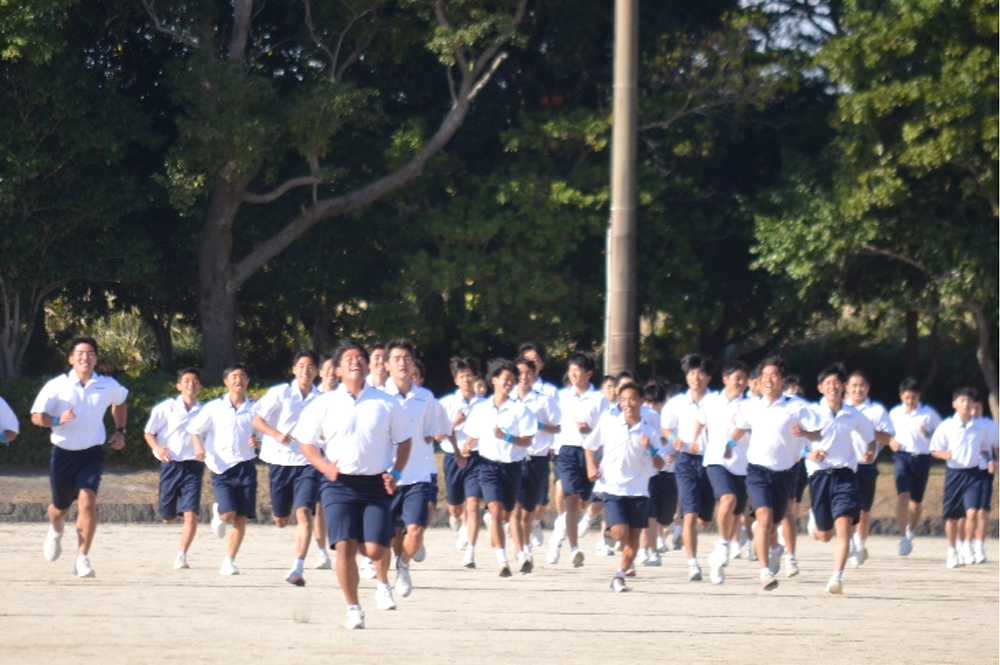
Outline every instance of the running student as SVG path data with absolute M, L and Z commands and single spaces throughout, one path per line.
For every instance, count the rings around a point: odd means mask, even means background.
M 962 386 L 954 391 L 952 404 L 955 414 L 946 420 L 935 430 L 930 445 L 931 456 L 946 460 L 946 469 L 942 515 L 944 520 L 948 547 L 946 555 L 946 567 L 952 568 L 975 563 L 975 556 L 969 543 L 973 541 L 981 490 L 980 460 L 987 460 L 987 471 L 995 472 L 996 461 L 990 458 L 993 451 L 992 434 L 979 418 L 973 418 L 973 404 L 978 396 L 974 389 Z M 965 517 L 965 534 L 958 533 L 958 522 Z M 956 548 L 959 539 L 966 541 L 961 549 Z
M 577 568 L 583 565 L 584 555 L 578 546 L 578 522 L 582 505 L 590 498 L 593 485 L 587 476 L 587 469 L 583 446 L 584 438 L 592 432 L 602 414 L 608 410 L 608 402 L 591 383 L 595 365 L 591 355 L 583 352 L 575 352 L 569 356 L 567 376 L 569 385 L 559 391 L 558 398 L 562 421 L 556 439 L 555 475 L 561 485 L 565 512 L 557 518 L 547 558 L 550 564 L 558 563 L 560 547 L 564 538 L 569 540 L 572 564 Z
M 497 557 L 500 577 L 511 577 L 511 571 L 505 549 L 504 525 L 514 508 L 528 449 L 537 430 L 537 423 L 534 416 L 524 404 L 510 399 L 517 372 L 516 366 L 510 360 L 498 359 L 491 362 L 486 373 L 493 390 L 492 396 L 476 405 L 469 415 L 466 427 L 467 438 L 462 451 L 467 453 L 478 444 L 480 455 L 479 480 L 486 505 L 491 517 L 490 526 L 492 543 Z
M 779 585 L 775 576 L 780 569 L 782 550 L 772 545 L 776 538 L 776 528 L 781 522 L 788 507 L 789 498 L 794 490 L 797 471 L 795 466 L 806 441 L 792 431 L 793 426 L 799 426 L 809 418 L 808 407 L 804 401 L 783 394 L 784 378 L 787 373 L 787 366 L 782 358 L 775 356 L 761 362 L 758 385 L 762 398 L 748 400 L 737 412 L 731 438 L 738 442 L 746 433 L 750 434 L 747 452 L 747 486 L 748 500 L 757 523 L 754 543 L 760 566 L 760 582 L 763 590 L 773 590 Z
M 980 459 L 980 490 L 976 524 L 972 546 L 973 552 L 973 563 L 978 564 L 986 563 L 987 559 L 984 546 L 986 537 L 992 500 L 995 471 L 990 469 L 990 462 L 995 462 L 1000 444 L 1000 432 L 995 422 L 991 418 L 983 416 L 983 401 L 977 397 L 973 402 L 971 411 L 972 415 L 985 430 L 990 452 L 986 459 Z
M 542 374 L 547 362 L 547 354 L 546 347 L 540 341 L 524 342 L 518 348 L 518 356 L 534 362 L 536 379 L 532 387 L 536 392 L 551 398 L 558 403 L 558 389 L 555 385 L 544 380 Z M 544 480 L 544 492 L 540 492 L 539 502 L 536 507 L 531 526 L 531 544 L 537 547 L 542 547 L 544 537 L 541 522 L 548 506 L 549 482 L 549 473 Z M 561 503 L 561 491 L 556 487 L 557 495 Z M 550 433 L 557 432 L 553 429 Z
M 292 566 L 284 577 L 287 582 L 300 587 L 306 585 L 303 573 L 305 559 L 311 538 L 314 508 L 319 498 L 319 474 L 302 454 L 299 443 L 291 436 L 301 414 L 309 403 L 321 395 L 314 385 L 318 372 L 318 357 L 313 351 L 301 351 L 293 358 L 292 373 L 295 381 L 274 386 L 255 405 L 253 427 L 263 434 L 260 458 L 269 465 L 269 481 L 274 523 L 281 529 L 289 524 L 293 513 L 296 519 L 295 544 L 295 556 Z
M 187 430 L 190 435 L 198 459 L 203 459 L 212 473 L 212 482 L 216 500 L 212 507 L 211 528 L 218 538 L 224 538 L 228 524 L 233 527 L 228 544 L 227 555 L 220 568 L 220 574 L 226 576 L 240 574 L 235 561 L 245 534 L 247 520 L 256 518 L 257 473 L 254 461 L 259 440 L 253 426 L 253 403 L 246 394 L 249 378 L 245 366 L 238 363 L 223 369 L 223 378 L 227 393 L 205 405 L 189 423 Z
M 586 440 L 585 451 L 589 478 L 604 495 L 604 508 L 609 538 L 623 542 L 620 566 L 610 584 L 611 590 L 617 593 L 628 591 L 625 579 L 628 570 L 632 567 L 639 544 L 640 533 L 647 524 L 649 512 L 649 480 L 665 463 L 654 443 L 659 439 L 659 432 L 641 417 L 642 400 L 641 391 L 637 384 L 630 382 L 617 388 L 618 409 L 602 415 L 596 427 Z M 596 455 L 601 450 L 599 463 Z
M 174 524 L 180 512 L 183 518 L 180 548 L 173 563 L 176 569 L 188 569 L 187 554 L 196 533 L 205 466 L 203 460 L 198 458 L 187 429 L 191 419 L 199 413 L 202 406 L 197 397 L 202 387 L 200 370 L 188 367 L 180 372 L 176 386 L 179 396 L 159 402 L 152 410 L 144 431 L 144 437 L 153 454 L 161 463 L 159 479 L 160 516 L 166 524 Z
M 670 455 L 671 450 L 662 444 L 662 435 L 659 439 L 664 465 L 649 481 L 649 505 L 648 528 L 644 529 L 640 537 L 640 548 L 637 559 L 645 554 L 643 565 L 656 567 L 662 565 L 660 554 L 666 552 L 665 530 L 674 520 L 678 498 L 674 467 L 675 456 Z M 660 433 L 660 414 L 667 398 L 665 389 L 661 382 L 654 379 L 649 381 L 643 388 L 643 405 L 656 416 L 652 421 L 656 432 Z
M 842 594 L 842 576 L 848 555 L 853 527 L 860 520 L 861 500 L 856 472 L 858 461 L 855 451 L 855 438 L 865 442 L 864 461 L 873 461 L 876 447 L 874 426 L 871 421 L 857 409 L 845 403 L 843 398 L 846 375 L 841 365 L 833 365 L 819 372 L 816 386 L 822 397 L 821 401 L 810 406 L 810 416 L 807 423 L 792 426 L 792 432 L 808 439 L 806 459 L 812 512 L 816 523 L 817 535 L 821 541 L 828 542 L 835 537 L 834 554 L 834 570 L 826 587 L 827 593 Z
M 480 504 L 482 493 L 478 479 L 479 452 L 474 450 L 466 456 L 462 451 L 466 438 L 464 427 L 469 411 L 483 399 L 473 392 L 473 382 L 479 370 L 479 363 L 473 358 L 453 357 L 450 362 L 450 369 L 457 390 L 439 400 L 449 419 L 451 434 L 440 441 L 444 455 L 443 465 L 449 514 L 449 523 L 452 529 L 459 532 L 456 543 L 457 549 L 466 551 L 461 564 L 468 568 L 475 568 L 475 547 L 477 542 L 480 522 Z
M 351 341 L 344 341 L 333 355 L 341 381 L 337 389 L 318 398 L 303 411 L 294 433 L 303 454 L 324 476 L 321 491 L 323 507 L 328 524 L 328 536 L 337 553 L 336 568 L 339 583 L 347 604 L 346 629 L 365 628 L 365 617 L 358 598 L 359 575 L 356 558 L 360 550 L 373 561 L 380 561 L 389 546 L 392 532 L 391 497 L 407 463 L 411 445 L 411 427 L 405 412 L 396 400 L 366 383 L 368 372 L 368 355 L 363 346 Z M 385 570 L 377 570 L 376 603 L 379 610 L 394 610 L 396 606 Z
M 899 391 L 901 403 L 892 409 L 889 414 L 895 433 L 889 444 L 893 452 L 895 485 L 898 496 L 897 511 L 897 524 L 900 536 L 898 551 L 900 556 L 907 556 L 911 553 L 915 530 L 922 514 L 922 502 L 928 479 L 930 459 L 930 438 L 941 422 L 941 418 L 933 408 L 920 402 L 921 390 L 916 379 L 908 378 L 900 382 Z
M 104 467 L 105 454 L 103 445 L 106 440 L 114 450 L 121 450 L 125 443 L 128 390 L 112 378 L 98 374 L 95 370 L 98 360 L 98 345 L 92 337 L 78 336 L 70 342 L 68 359 L 71 371 L 48 381 L 37 396 L 31 410 L 31 420 L 36 426 L 52 428 L 50 439 L 53 446 L 50 464 L 52 501 L 47 510 L 49 529 L 42 549 L 47 561 L 55 561 L 60 557 L 65 516 L 74 501 L 78 501 L 77 531 L 78 545 L 73 574 L 79 577 L 93 577 L 95 573 L 89 561 L 89 553 L 97 526 L 97 495 Z M 116 427 L 115 433 L 108 440 L 104 426 L 104 417 L 109 407 Z

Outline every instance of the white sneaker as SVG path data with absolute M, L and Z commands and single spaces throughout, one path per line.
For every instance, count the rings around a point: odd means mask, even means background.
M 188 569 L 189 565 L 186 559 L 185 553 L 179 552 L 175 558 L 174 567 L 176 569 Z
M 84 555 L 81 555 L 77 557 L 74 569 L 74 576 L 82 578 L 90 578 L 95 577 L 96 573 L 91 566 L 88 557 Z
M 742 545 L 737 541 L 731 541 L 729 547 L 729 559 L 738 559 L 742 558 Z
M 233 576 L 241 574 L 239 570 L 233 561 L 227 558 L 224 561 L 219 571 L 220 575 L 227 576 Z
M 462 562 L 462 566 L 469 569 L 475 569 L 476 565 L 474 559 L 474 550 L 467 548 L 463 557 Z
M 347 609 L 347 615 L 345 623 L 345 628 L 349 630 L 361 629 L 365 629 L 364 614 L 359 605 L 356 607 L 351 607 Z
M 911 553 L 913 548 L 912 543 L 912 539 L 905 535 L 900 538 L 898 549 L 898 555 L 902 557 L 909 556 Z
M 61 539 L 63 535 L 63 531 L 56 531 L 50 524 L 43 546 L 43 553 L 46 560 L 50 562 L 56 561 L 60 557 L 61 551 Z
M 578 533 L 578 538 L 584 538 L 591 529 L 592 519 L 589 513 L 584 512 L 580 518 L 577 525 Z
M 817 527 L 814 515 L 810 509 L 807 525 L 807 531 L 810 536 L 814 539 L 818 539 Z
M 464 550 L 468 543 L 468 539 L 467 530 L 463 528 L 458 533 L 456 540 L 456 549 L 460 551 Z
M 710 579 L 713 584 L 722 584 L 725 579 L 724 569 L 728 564 L 728 545 L 723 545 L 719 544 L 712 552 L 709 557 L 710 571 Z
M 578 548 L 572 552 L 571 560 L 572 564 L 575 568 L 582 567 L 584 562 L 585 557 L 583 551 Z
M 595 554 L 598 556 L 614 556 L 615 552 L 613 547 L 610 546 L 604 538 L 601 538 L 595 547 Z
M 974 564 L 983 564 L 987 562 L 987 558 L 985 554 L 984 546 L 981 542 L 973 547 Z
M 830 579 L 825 589 L 827 593 L 837 595 L 842 594 L 843 591 L 841 579 L 837 575 L 833 575 Z
M 424 561 L 426 557 L 426 548 L 422 545 L 413 556 L 413 561 L 420 563 Z
M 644 565 L 650 567 L 660 567 L 662 564 L 661 556 L 658 551 L 653 551 L 649 556 Z
M 519 574 L 530 574 L 533 570 L 533 558 L 521 552 L 517 556 Z
M 367 557 L 362 557 L 358 567 L 360 577 L 368 579 L 374 579 L 376 576 L 375 568 L 372 560 Z
M 752 562 L 758 561 L 758 559 L 753 540 L 749 540 L 747 544 L 747 561 Z
M 688 569 L 689 581 L 693 582 L 698 581 L 702 581 L 702 571 L 697 563 L 693 563 L 688 565 Z
M 717 566 L 710 558 L 710 581 L 714 584 L 723 584 L 725 580 L 725 568 L 721 566 Z
M 293 567 L 285 576 L 285 581 L 297 587 L 304 587 L 306 583 L 301 571 Z
M 622 593 L 630 591 L 626 584 L 625 578 L 616 575 L 612 579 L 610 585 L 610 589 L 615 593 Z
M 453 531 L 457 531 L 461 528 L 462 524 L 461 519 L 458 517 L 453 515 L 449 515 L 449 526 Z
M 768 559 L 768 567 L 773 575 L 777 575 L 780 569 L 783 554 L 785 550 L 783 546 L 779 545 L 770 549 Z
M 396 610 L 396 605 L 392 593 L 392 589 L 388 586 L 377 585 L 376 590 L 376 602 L 378 610 Z
M 211 528 L 212 532 L 220 539 L 224 537 L 226 533 L 227 526 L 226 522 L 221 519 L 219 514 L 218 503 L 213 503 L 212 507 Z
M 492 516 L 488 511 L 484 511 L 482 517 L 482 523 L 485 528 L 488 529 L 491 527 L 492 521 Z
M 661 554 L 667 552 L 667 546 L 665 540 L 660 535 L 656 540 L 656 551 Z
M 973 552 L 972 547 L 966 542 L 962 547 L 959 554 L 962 564 L 967 565 L 975 565 L 975 558 Z
M 683 537 L 681 532 L 674 532 L 672 536 L 672 550 L 677 551 L 681 549 L 683 545 Z
M 913 530 L 909 525 L 905 529 L 905 537 L 912 541 L 914 538 L 915 534 Z
M 541 547 L 544 542 L 544 533 L 542 529 L 540 521 L 537 521 L 532 524 L 531 541 L 532 546 L 537 547 Z
M 855 568 L 863 564 L 861 551 L 857 547 L 855 540 L 850 538 L 849 545 L 848 563 Z
M 317 554 L 317 558 L 314 567 L 316 569 L 332 569 L 332 563 L 331 559 L 327 553 L 321 551 Z
M 797 563 L 795 556 L 787 554 L 784 557 L 786 576 L 790 578 L 796 576 L 800 573 L 800 569 Z
M 768 591 L 772 591 L 778 587 L 778 582 L 768 568 L 763 568 L 760 574 L 760 583 L 763 590 Z
M 648 560 L 649 560 L 650 556 L 647 549 L 640 547 L 637 552 L 635 559 L 635 563 L 638 565 L 645 565 Z
M 396 576 L 394 584 L 396 592 L 402 597 L 408 597 L 412 591 L 413 587 L 408 565 L 403 564 L 401 558 L 397 556 L 395 565 L 396 569 Z
M 508 578 L 512 577 L 512 572 L 510 567 L 509 562 L 505 561 L 499 567 L 498 573 L 500 578 Z
M 953 548 L 948 548 L 946 556 L 946 568 L 953 569 L 964 565 L 959 556 L 957 551 Z
M 737 540 L 738 549 L 742 549 L 747 544 L 750 539 L 750 537 L 744 524 L 740 524 L 739 534 Z

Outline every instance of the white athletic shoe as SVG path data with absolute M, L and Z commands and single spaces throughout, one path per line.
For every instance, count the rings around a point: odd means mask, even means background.
M 856 541 L 852 538 L 849 542 L 849 549 L 848 562 L 851 566 L 856 568 L 863 563 L 861 551 L 857 547 Z
M 723 584 L 725 580 L 725 568 L 721 566 L 717 566 L 710 558 L 710 581 L 714 584 Z
M 86 555 L 81 555 L 77 557 L 74 569 L 74 576 L 82 578 L 90 578 L 95 577 L 96 574 L 90 564 L 89 559 Z
M 224 561 L 219 571 L 220 575 L 225 576 L 233 576 L 241 574 L 238 568 L 232 560 L 227 558 Z
M 420 563 L 424 561 L 426 557 L 426 548 L 422 545 L 413 556 L 413 561 Z
M 698 581 L 702 581 L 702 571 L 697 563 L 692 563 L 688 565 L 688 571 L 689 581 L 693 582 Z
M 396 605 L 392 593 L 392 589 L 388 586 L 377 585 L 376 590 L 376 604 L 378 610 L 396 610 Z
M 174 563 L 174 569 L 188 569 L 189 565 L 186 559 L 185 553 L 179 552 L 176 557 Z
M 376 573 L 374 565 L 371 559 L 367 557 L 362 557 L 358 567 L 360 577 L 368 579 L 373 579 L 376 577 Z
M 499 577 L 504 578 L 508 578 L 512 577 L 512 572 L 510 567 L 509 562 L 505 561 L 499 567 L 498 573 Z
M 327 553 L 321 551 L 317 554 L 317 558 L 314 567 L 316 569 L 332 569 L 332 563 L 331 559 Z
M 520 574 L 530 574 L 533 570 L 533 561 L 532 557 L 522 552 L 517 554 L 518 569 Z
M 842 581 L 836 574 L 831 577 L 829 581 L 825 588 L 826 592 L 831 594 L 838 595 L 843 593 Z
M 785 549 L 782 545 L 777 545 L 776 547 L 770 548 L 768 559 L 768 567 L 773 575 L 777 575 L 780 569 L 782 559 Z
M 767 567 L 761 570 L 760 577 L 761 588 L 766 591 L 772 591 L 778 587 L 778 581 Z
M 56 561 L 59 557 L 61 553 L 61 539 L 64 532 L 56 531 L 50 524 L 43 546 L 43 553 L 46 560 L 50 562 Z
M 913 548 L 912 541 L 910 537 L 904 535 L 900 539 L 898 548 L 898 552 L 899 556 L 903 557 L 908 556 L 911 554 Z
M 345 624 L 345 628 L 349 630 L 361 629 L 365 628 L 364 614 L 360 606 L 348 608 Z
M 741 549 L 746 546 L 750 538 L 745 525 L 741 524 L 737 541 L 738 549 Z M 737 558 L 736 556 L 731 558 Z
M 681 549 L 683 545 L 683 537 L 681 531 L 675 531 L 672 536 L 672 550 L 677 551 Z
M 749 540 L 747 544 L 747 561 L 752 562 L 758 561 L 758 559 L 753 540 Z
M 589 513 L 585 512 L 581 515 L 577 525 L 578 533 L 578 538 L 584 538 L 590 530 L 592 523 L 592 519 Z
M 220 539 L 224 537 L 226 533 L 227 526 L 226 522 L 221 519 L 219 514 L 218 503 L 213 503 L 212 507 L 211 528 L 212 532 Z
M 658 536 L 656 540 L 656 551 L 659 553 L 666 553 L 668 550 L 667 545 L 665 541 L 662 536 Z
M 645 561 L 644 565 L 650 567 L 660 567 L 662 564 L 661 556 L 660 553 L 654 550 L 649 556 L 649 558 Z
M 710 579 L 713 584 L 722 584 L 725 579 L 724 569 L 728 564 L 728 545 L 724 545 L 720 543 L 712 552 L 709 557 L 710 571 Z
M 469 569 L 473 569 L 476 568 L 474 557 L 474 550 L 470 549 L 466 549 L 465 553 L 462 560 L 462 566 Z
M 466 529 L 460 529 L 456 538 L 456 550 L 461 551 L 465 549 L 468 543 L 468 537 Z
M 738 559 L 742 558 L 742 545 L 737 541 L 731 541 L 729 547 L 729 559 Z
M 396 566 L 395 591 L 402 597 L 408 597 L 412 591 L 413 587 L 408 566 L 403 564 L 401 558 L 397 556 L 396 561 Z
M 572 551 L 571 559 L 572 565 L 576 568 L 582 567 L 584 562 L 585 557 L 583 551 L 578 548 Z
M 905 529 L 905 535 L 908 539 L 912 541 L 914 539 L 915 535 L 914 530 L 909 526 L 908 525 Z
M 946 558 L 946 568 L 953 569 L 964 565 L 959 556 L 958 552 L 953 548 L 949 547 L 947 551 Z
M 484 511 L 482 517 L 482 523 L 485 528 L 488 529 L 490 528 L 492 521 L 492 516 L 488 511 Z
M 648 560 L 649 560 L 650 556 L 647 549 L 640 547 L 637 552 L 634 560 L 637 565 L 645 565 Z
M 616 575 L 612 579 L 610 585 L 610 589 L 615 593 L 622 593 L 630 591 L 626 584 L 625 578 Z
M 598 542 L 595 547 L 595 554 L 598 556 L 614 556 L 615 552 L 614 548 L 610 546 L 604 538 L 601 538 Z
M 303 587 L 307 584 L 301 571 L 293 567 L 285 576 L 285 581 L 297 587 Z
M 983 564 L 987 562 L 987 558 L 985 554 L 984 544 L 981 541 L 973 546 L 974 564 Z
M 540 520 L 532 523 L 531 544 L 534 547 L 541 547 L 544 542 L 544 533 L 542 529 Z
M 790 578 L 798 575 L 800 571 L 795 555 L 786 554 L 784 557 L 786 576 Z
M 449 526 L 453 531 L 457 531 L 462 527 L 462 522 L 460 518 L 453 515 L 449 515 Z
M 971 545 L 967 542 L 965 542 L 959 552 L 960 558 L 963 565 L 975 565 L 975 559 Z

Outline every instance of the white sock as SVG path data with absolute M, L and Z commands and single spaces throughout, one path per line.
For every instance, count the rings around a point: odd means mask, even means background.
M 693 567 L 698 565 L 697 560 L 696 558 L 692 558 L 688 559 L 688 565 L 689 567 Z
M 234 558 L 226 556 L 224 560 L 224 563 L 231 565 L 235 564 L 234 563 Z
M 475 550 L 475 546 L 470 544 L 468 545 L 467 545 L 466 549 L 470 556 L 474 555 Z
M 55 528 L 50 522 L 49 527 L 49 534 L 56 536 L 61 536 L 62 532 L 55 529 Z
M 329 558 L 328 552 L 326 547 L 321 543 L 323 542 L 317 539 L 316 545 L 318 552 L 319 558 Z
M 299 573 L 303 572 L 304 564 L 304 560 L 300 558 L 295 560 L 294 566 L 294 570 Z
M 615 577 L 620 578 L 625 578 L 626 576 L 626 572 L 620 569 L 615 573 Z
M 180 550 L 177 556 L 180 558 L 186 558 L 186 552 L 182 550 Z
M 831 579 L 832 580 L 834 580 L 838 582 L 842 581 L 842 571 L 837 571 L 832 574 Z
M 390 589 L 390 585 L 387 583 L 377 582 L 377 588 L 380 590 L 386 589 L 386 590 Z
M 495 548 L 496 555 L 499 563 L 502 565 L 508 562 L 506 553 L 505 548 Z

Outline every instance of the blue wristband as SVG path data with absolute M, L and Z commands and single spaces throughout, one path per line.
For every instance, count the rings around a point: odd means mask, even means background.
M 502 429 L 501 431 L 503 432 L 504 436 L 504 441 L 507 443 L 512 443 L 515 437 L 507 430 Z
M 394 478 L 394 480 L 398 482 L 401 478 L 401 473 L 398 469 L 393 468 L 389 470 L 390 475 Z
M 726 441 L 726 446 L 733 449 L 737 448 L 738 444 L 734 441 L 730 439 Z
M 669 445 L 677 438 L 677 434 L 671 434 L 667 439 L 667 444 Z
M 808 446 L 804 446 L 802 450 L 802 457 L 807 457 L 810 451 Z
M 647 452 L 651 458 L 656 457 L 658 453 L 659 452 L 657 448 L 653 447 L 647 449 Z
M 54 427 L 59 426 L 59 416 L 55 416 L 54 418 L 53 416 L 53 421 L 52 426 Z

